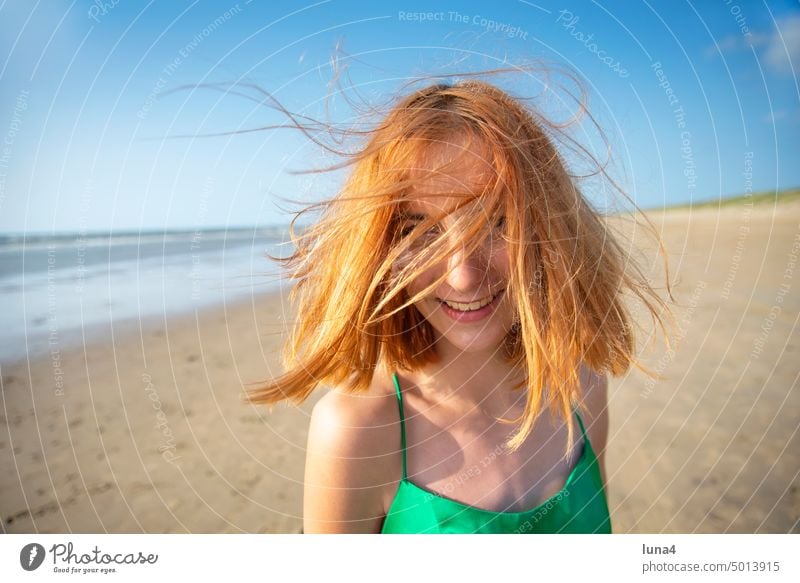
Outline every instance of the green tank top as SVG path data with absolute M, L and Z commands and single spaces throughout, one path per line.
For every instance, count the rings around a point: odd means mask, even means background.
M 393 375 L 401 420 L 402 476 L 396 494 L 383 524 L 381 533 L 517 533 L 521 534 L 532 533 L 611 533 L 611 523 L 605 494 L 597 460 L 586 435 L 582 420 L 576 412 L 584 443 L 582 455 L 570 474 L 563 488 L 556 494 L 534 508 L 523 512 L 495 512 L 467 505 L 440 495 L 415 484 L 407 479 L 405 426 L 402 397 L 397 374 Z

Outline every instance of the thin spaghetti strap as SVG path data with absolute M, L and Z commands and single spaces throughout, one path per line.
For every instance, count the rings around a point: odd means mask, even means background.
M 396 373 L 393 373 L 393 377 L 398 403 L 401 427 L 401 437 L 402 459 L 402 479 L 406 480 L 407 476 L 406 457 L 406 441 L 402 395 L 402 394 Z
M 586 435 L 584 425 L 581 417 L 578 412 L 577 408 L 575 408 L 574 411 L 581 429 L 583 441 L 586 442 Z

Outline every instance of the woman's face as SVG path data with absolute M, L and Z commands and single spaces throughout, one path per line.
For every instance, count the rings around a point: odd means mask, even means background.
M 506 243 L 501 235 L 501 225 L 491 225 L 487 214 L 487 224 L 481 245 L 471 254 L 467 254 L 466 246 L 453 242 L 457 248 L 446 260 L 423 272 L 408 285 L 407 292 L 411 298 L 445 274 L 441 283 L 413 304 L 434 329 L 437 339 L 437 348 L 474 353 L 495 353 L 503 343 L 515 320 L 513 308 L 506 293 L 509 271 L 509 260 Z M 463 143 L 463 148 L 456 143 L 438 147 L 421 170 L 424 174 L 420 188 L 424 195 L 411 195 L 404 209 L 404 231 L 427 217 L 441 216 L 455 207 L 461 198 L 447 194 L 465 192 L 480 192 L 493 175 L 493 169 L 481 149 L 472 144 Z M 458 211 L 441 219 L 435 232 L 447 235 L 458 215 Z M 443 162 L 454 160 L 454 164 L 444 172 L 429 172 Z

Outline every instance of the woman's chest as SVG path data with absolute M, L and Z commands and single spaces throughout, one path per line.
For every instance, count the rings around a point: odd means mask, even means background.
M 512 434 L 514 425 L 470 419 L 449 422 L 419 415 L 406 425 L 408 480 L 425 489 L 463 504 L 496 512 L 521 512 L 534 508 L 562 490 L 583 451 L 579 442 L 568 460 L 563 458 L 568 435 L 565 426 L 553 427 L 547 419 L 541 419 L 522 446 L 513 453 L 508 451 L 504 443 Z M 580 433 L 574 439 L 580 442 Z

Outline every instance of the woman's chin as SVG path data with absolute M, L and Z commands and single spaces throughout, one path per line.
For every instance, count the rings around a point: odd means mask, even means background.
M 468 354 L 492 354 L 501 352 L 505 343 L 505 335 L 501 334 L 477 337 L 465 335 L 444 334 L 439 336 L 438 342 L 444 345 L 447 349 Z

